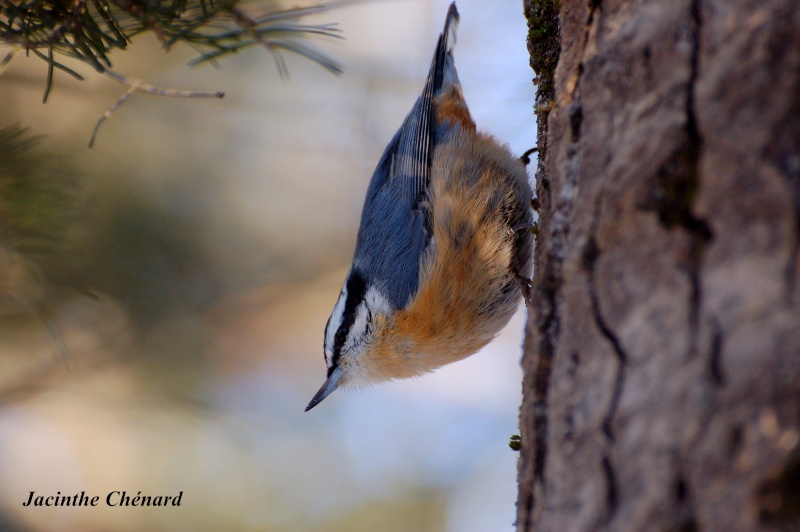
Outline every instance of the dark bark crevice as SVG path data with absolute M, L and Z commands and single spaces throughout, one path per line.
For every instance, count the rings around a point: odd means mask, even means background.
M 602 459 L 601 463 L 606 485 L 606 512 L 603 518 L 603 524 L 607 524 L 611 522 L 618 507 L 619 503 L 618 496 L 619 490 L 615 472 L 609 456 L 605 455 Z
M 609 442 L 614 442 L 613 418 L 622 392 L 628 358 L 617 335 L 611 328 L 603 317 L 595 283 L 595 265 L 600 253 L 595 240 L 591 237 L 584 251 L 583 262 L 587 272 L 589 292 L 593 314 L 593 319 L 600 332 L 610 345 L 618 363 L 614 386 L 608 408 L 601 424 L 601 429 L 607 438 Z
M 789 455 L 783 466 L 767 474 L 765 479 L 760 482 L 755 497 L 755 502 L 758 509 L 758 519 L 763 525 L 777 527 L 787 526 L 789 527 L 796 526 L 800 519 L 800 447 L 796 447 L 794 452 Z
M 697 354 L 700 328 L 700 310 L 702 306 L 702 289 L 700 276 L 704 254 L 713 237 L 713 233 L 708 222 L 694 214 L 694 206 L 700 186 L 701 174 L 700 166 L 704 147 L 704 140 L 698 125 L 696 103 L 696 88 L 698 76 L 700 47 L 702 35 L 702 23 L 700 0 L 691 0 L 686 38 L 692 47 L 689 57 L 689 74 L 685 89 L 686 93 L 684 102 L 685 124 L 682 142 L 672 155 L 660 166 L 655 175 L 655 182 L 646 201 L 641 205 L 643 210 L 655 210 L 662 225 L 670 230 L 678 228 L 687 232 L 690 239 L 689 249 L 682 266 L 689 280 L 690 290 L 688 305 L 688 320 L 689 332 L 688 355 L 691 359 Z
M 669 532 L 696 532 L 701 530 L 695 513 L 694 504 L 694 498 L 681 468 L 679 466 L 674 482 L 674 493 L 675 505 L 670 517 L 668 529 Z
M 582 59 L 578 64 L 574 76 L 575 82 L 570 96 L 574 103 L 572 104 L 578 112 L 578 116 L 577 129 L 574 119 L 575 115 L 572 110 L 569 111 L 571 120 L 573 138 L 572 141 L 577 142 L 580 137 L 579 128 L 581 114 L 580 116 L 579 94 L 578 90 L 579 86 L 580 78 L 584 70 L 584 62 Z M 595 22 L 597 13 L 602 10 L 602 0 L 588 0 L 588 14 L 584 28 L 582 37 L 582 41 L 579 49 L 585 52 L 589 39 L 592 27 Z
M 534 424 L 536 431 L 534 438 L 534 478 L 537 483 L 543 482 L 545 465 L 547 454 L 547 439 L 549 424 L 547 406 L 547 396 L 550 383 L 553 359 L 559 333 L 560 325 L 556 311 L 558 307 L 557 297 L 561 284 L 560 273 L 551 272 L 547 282 L 543 282 L 541 293 L 547 303 L 539 307 L 546 306 L 546 310 L 539 328 L 541 335 L 536 366 L 534 371 Z
M 717 387 L 721 387 L 725 385 L 726 379 L 721 360 L 723 353 L 723 337 L 721 328 L 717 319 L 711 319 L 711 324 L 712 334 L 710 350 L 708 361 L 709 377 L 712 383 Z
M 697 118 L 696 97 L 702 29 L 702 22 L 700 0 L 691 0 L 690 15 L 691 35 L 690 75 L 687 89 L 686 104 L 686 130 L 688 138 L 687 146 L 689 159 L 688 178 L 691 194 L 695 196 L 700 185 L 701 174 L 700 165 L 704 145 L 704 141 L 699 128 Z M 696 217 L 692 210 L 692 205 L 687 205 L 681 223 L 689 232 L 692 238 L 687 268 L 691 286 L 689 321 L 690 332 L 689 353 L 690 358 L 696 353 L 698 342 L 700 311 L 702 300 L 701 282 L 700 277 L 704 252 L 713 237 L 710 227 L 706 221 Z
M 615 378 L 608 406 L 602 418 L 600 428 L 606 439 L 604 452 L 601 463 L 606 485 L 606 512 L 603 518 L 603 523 L 607 524 L 612 520 L 619 504 L 619 491 L 611 456 L 611 452 L 616 436 L 614 424 L 614 419 L 622 393 L 625 379 L 628 357 L 619 338 L 604 318 L 601 310 L 595 282 L 595 265 L 600 253 L 594 235 L 599 217 L 599 201 L 596 210 L 590 239 L 583 252 L 583 265 L 587 273 L 589 296 L 590 296 L 594 322 L 604 338 L 611 347 L 616 359 Z
M 520 463 L 520 479 L 526 469 L 531 478 L 520 485 L 518 501 L 518 530 L 528 530 L 532 527 L 536 490 L 542 487 L 547 451 L 548 422 L 547 415 L 547 398 L 551 375 L 552 360 L 560 328 L 557 312 L 561 281 L 560 262 L 551 249 L 545 249 L 540 245 L 541 239 L 536 239 L 533 298 L 534 308 L 529 309 L 535 320 L 532 324 L 537 332 L 535 346 L 522 362 L 526 368 L 526 377 L 523 384 L 533 406 L 527 421 L 521 418 L 522 453 L 524 457 Z M 537 136 L 538 158 L 536 172 L 536 195 L 540 210 L 547 211 L 552 205 L 549 181 L 545 165 L 548 155 L 548 117 L 554 97 L 555 71 L 561 51 L 558 0 L 524 0 L 524 13 L 528 23 L 527 43 L 530 54 L 530 64 L 536 75 L 534 82 L 537 86 L 535 108 L 538 126 Z M 552 230 L 551 224 L 545 219 L 539 230 L 543 232 Z

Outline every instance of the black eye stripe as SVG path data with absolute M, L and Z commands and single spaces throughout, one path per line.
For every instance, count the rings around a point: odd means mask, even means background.
M 353 270 L 348 278 L 346 286 L 347 296 L 341 324 L 336 333 L 334 339 L 332 368 L 337 367 L 341 354 L 341 350 L 347 338 L 349 331 L 356 319 L 356 313 L 358 306 L 364 298 L 366 291 L 366 283 L 359 271 Z

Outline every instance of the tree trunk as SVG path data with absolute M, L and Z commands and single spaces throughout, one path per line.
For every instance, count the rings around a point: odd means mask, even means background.
M 532 64 L 539 77 L 540 160 L 536 175 L 541 218 L 535 256 L 535 287 L 526 336 L 519 472 L 518 530 L 564 531 L 599 530 L 800 530 L 800 3 L 788 0 L 525 0 Z

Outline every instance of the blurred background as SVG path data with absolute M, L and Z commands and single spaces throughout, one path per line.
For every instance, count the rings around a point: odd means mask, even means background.
M 42 104 L 47 65 L 19 53 L 0 79 L 0 217 L 0 530 L 54 530 L 491 531 L 512 530 L 515 512 L 517 455 L 507 444 L 516 431 L 521 392 L 520 347 L 525 317 L 522 309 L 500 337 L 480 353 L 423 378 L 334 394 L 309 414 L 302 411 L 325 377 L 321 335 L 351 260 L 364 192 L 377 160 L 421 90 L 449 0 L 402 0 L 351 3 L 312 17 L 309 22 L 338 22 L 346 40 L 311 43 L 343 65 L 344 75 L 337 77 L 305 59 L 285 54 L 290 78 L 282 80 L 269 53 L 256 47 L 219 61 L 219 66 L 187 67 L 197 52 L 181 46 L 166 54 L 152 35 L 138 37 L 128 51 L 113 53 L 114 70 L 160 86 L 227 93 L 224 100 L 186 100 L 135 94 L 102 125 L 93 149 L 86 148 L 96 121 L 127 89 L 81 65 L 68 63 L 87 78 L 83 83 L 57 71 L 47 104 Z M 525 42 L 527 32 L 520 1 L 458 0 L 461 18 L 455 62 L 476 124 L 520 153 L 535 145 L 534 89 Z M 104 495 L 115 490 L 154 495 L 183 494 L 180 508 L 22 508 L 29 492 Z M 23 139 L 43 135 L 34 146 Z

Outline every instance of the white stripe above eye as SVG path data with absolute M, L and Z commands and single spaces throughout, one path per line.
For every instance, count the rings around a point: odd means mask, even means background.
M 360 356 L 363 349 L 371 340 L 371 334 L 368 330 L 373 319 L 376 314 L 386 314 L 392 309 L 384 295 L 374 286 L 367 291 L 363 301 L 359 303 L 356 312 L 355 318 L 348 332 L 348 337 L 345 344 L 345 351 L 352 353 L 356 357 Z
M 324 346 L 328 364 L 332 363 L 333 355 L 333 351 L 334 337 L 342 322 L 347 295 L 347 288 L 344 286 L 331 314 L 325 338 L 325 346 Z

